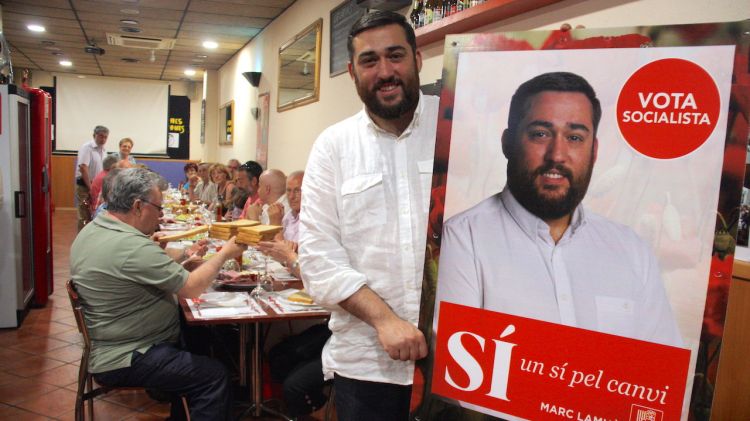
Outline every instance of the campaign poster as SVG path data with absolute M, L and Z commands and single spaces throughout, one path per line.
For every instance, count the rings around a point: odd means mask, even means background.
M 413 419 L 467 419 L 682 420 L 709 418 L 732 264 L 748 134 L 748 40 L 740 35 L 750 29 L 746 23 L 616 29 L 461 35 L 446 38 L 446 42 L 420 324 L 430 344 L 430 356 L 416 365 L 412 403 Z

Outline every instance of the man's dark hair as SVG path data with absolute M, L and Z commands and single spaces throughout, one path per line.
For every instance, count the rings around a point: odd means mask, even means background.
M 367 30 L 393 24 L 401 26 L 405 33 L 406 39 L 412 50 L 413 55 L 417 51 L 415 32 L 404 16 L 398 13 L 389 11 L 373 11 L 364 15 L 352 25 L 347 41 L 347 46 L 350 62 L 352 62 L 354 53 L 353 40 L 358 34 Z
M 263 170 L 262 166 L 258 163 L 251 160 L 246 162 L 239 167 L 239 170 L 246 172 L 250 180 L 254 178 L 259 179 L 260 175 L 262 174 Z
M 578 92 L 584 94 L 589 100 L 592 106 L 593 134 L 596 135 L 601 116 L 601 106 L 594 90 L 588 82 L 582 77 L 576 74 L 567 72 L 552 72 L 537 76 L 525 82 L 518 87 L 511 100 L 508 118 L 508 131 L 512 138 L 515 138 L 517 127 L 529 107 L 528 99 L 534 95 L 547 91 L 570 92 Z

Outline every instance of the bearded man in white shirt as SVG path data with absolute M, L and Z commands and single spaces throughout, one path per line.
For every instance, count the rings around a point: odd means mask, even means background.
M 444 301 L 663 344 L 681 346 L 682 342 L 662 281 L 657 260 L 649 246 L 630 228 L 595 214 L 581 205 L 590 181 L 598 149 L 597 129 L 601 115 L 601 107 L 593 89 L 585 79 L 572 73 L 558 72 L 542 74 L 520 85 L 511 101 L 507 127 L 502 136 L 502 150 L 507 159 L 507 184 L 503 191 L 452 217 L 444 224 L 436 303 Z
M 332 334 L 323 351 L 323 370 L 326 378 L 334 378 L 337 415 L 340 420 L 407 420 L 414 362 L 427 354 L 426 340 L 416 326 L 418 321 L 438 105 L 438 98 L 420 95 L 418 73 L 421 67 L 421 54 L 417 49 L 413 30 L 401 14 L 377 11 L 365 15 L 352 26 L 348 41 L 350 58 L 349 71 L 365 107 L 361 112 L 326 129 L 317 139 L 310 154 L 302 187 L 302 207 L 300 217 L 300 266 L 305 287 L 317 302 L 331 309 L 330 327 Z

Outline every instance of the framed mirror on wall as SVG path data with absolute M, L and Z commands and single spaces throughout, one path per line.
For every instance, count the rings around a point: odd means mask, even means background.
M 320 55 L 322 32 L 322 18 L 304 29 L 293 38 L 279 48 L 279 67 L 277 108 L 278 112 L 284 111 L 319 100 L 320 75 Z
M 220 109 L 219 127 L 220 133 L 219 140 L 219 144 L 224 145 L 233 145 L 233 133 L 234 111 L 234 101 L 232 100 L 223 105 Z

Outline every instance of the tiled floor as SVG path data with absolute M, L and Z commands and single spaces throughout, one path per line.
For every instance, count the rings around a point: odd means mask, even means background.
M 76 233 L 75 211 L 57 210 L 54 215 L 53 248 L 54 258 L 54 292 L 45 308 L 31 309 L 20 329 L 0 329 L 0 420 L 73 420 L 76 384 L 81 353 L 81 338 L 77 330 L 64 285 L 69 276 L 69 249 Z M 169 414 L 169 405 L 152 401 L 143 391 L 118 391 L 98 398 L 95 404 L 95 419 L 99 421 L 116 420 L 164 420 Z

